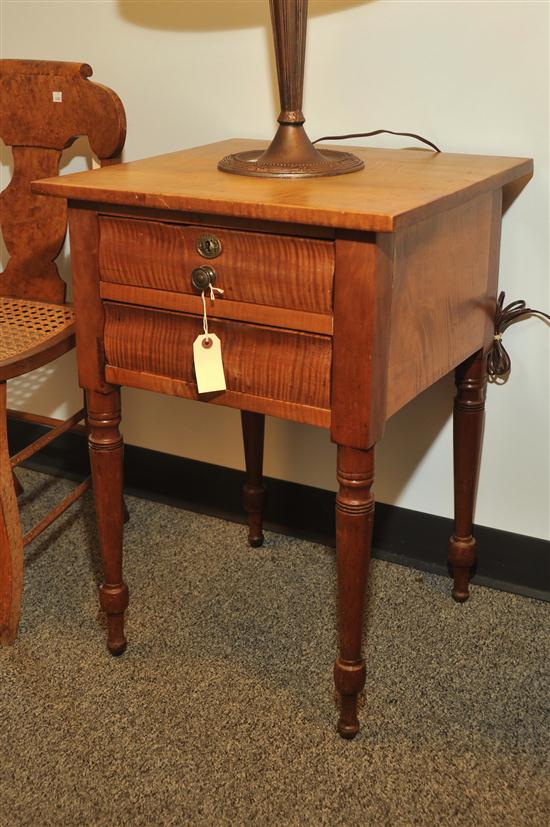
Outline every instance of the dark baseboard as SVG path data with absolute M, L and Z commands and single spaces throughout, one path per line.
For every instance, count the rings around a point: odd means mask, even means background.
M 125 450 L 125 488 L 128 494 L 240 522 L 245 520 L 241 502 L 243 472 L 128 445 Z M 477 525 L 475 533 L 478 542 L 479 562 L 472 582 L 538 599 L 550 601 L 550 543 L 544 540 Z M 374 538 L 374 557 L 438 574 L 447 574 L 446 556 L 448 539 L 452 530 L 452 520 L 377 502 Z M 277 479 L 267 479 L 268 498 L 265 516 L 266 528 L 332 546 L 334 542 L 334 493 Z M 30 469 L 81 480 L 89 473 L 85 439 L 82 433 L 68 432 L 26 463 Z M 8 430 L 12 454 L 47 431 L 47 426 L 10 417 Z

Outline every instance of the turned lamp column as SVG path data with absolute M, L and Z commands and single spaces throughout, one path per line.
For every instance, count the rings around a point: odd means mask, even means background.
M 237 174 L 261 177 L 315 177 L 340 174 L 361 170 L 365 164 L 348 152 L 319 151 L 312 144 L 303 127 L 305 120 L 302 109 L 308 2 L 304 0 L 270 0 L 270 6 L 278 79 L 281 110 L 278 118 L 279 126 L 276 134 L 267 150 L 237 153 L 223 158 L 218 165 L 220 170 Z
M 292 161 L 305 167 L 311 164 L 324 164 L 324 159 L 311 143 L 303 127 L 305 120 L 302 110 L 307 20 L 307 0 L 300 2 L 293 0 L 270 0 L 270 6 L 277 70 L 281 111 L 278 118 L 279 127 L 271 144 L 258 160 L 259 164 L 278 166 Z

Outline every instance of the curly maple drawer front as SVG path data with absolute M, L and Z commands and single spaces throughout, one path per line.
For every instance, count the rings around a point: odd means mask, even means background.
M 227 391 L 215 395 L 218 403 L 239 407 L 246 401 L 246 409 L 290 417 L 324 426 L 329 422 L 330 392 L 331 338 L 327 337 L 212 318 L 210 328 L 221 340 Z M 166 312 L 105 301 L 105 327 L 104 340 L 107 380 L 198 399 L 206 398 L 197 394 L 193 363 L 193 341 L 202 331 L 202 318 L 186 314 Z M 296 406 L 304 406 L 308 409 L 297 415 Z
M 332 313 L 332 289 L 334 269 L 334 245 L 332 241 L 252 232 L 244 232 L 155 221 L 100 216 L 99 276 L 106 282 L 191 294 L 196 294 L 191 282 L 191 270 L 206 264 L 214 267 L 217 275 L 216 285 L 224 290 L 223 302 L 234 301 L 327 314 Z M 196 250 L 199 238 L 211 233 L 221 244 L 221 253 L 214 258 L 206 259 Z

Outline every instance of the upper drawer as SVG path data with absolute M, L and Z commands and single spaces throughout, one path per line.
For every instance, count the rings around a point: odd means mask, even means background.
M 108 282 L 196 294 L 191 282 L 193 268 L 208 264 L 216 270 L 216 285 L 224 290 L 223 301 L 235 301 L 328 314 L 332 312 L 332 288 L 334 268 L 334 245 L 331 241 L 167 223 L 155 221 L 101 216 L 100 221 L 99 263 L 101 279 Z M 214 235 L 221 245 L 221 252 L 214 258 L 205 258 L 197 250 L 198 239 L 208 234 Z

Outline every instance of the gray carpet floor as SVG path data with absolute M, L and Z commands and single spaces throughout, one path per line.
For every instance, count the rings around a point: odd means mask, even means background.
M 448 580 L 382 562 L 372 563 L 366 624 L 367 677 L 360 735 L 350 743 L 335 734 L 336 712 L 331 673 L 336 647 L 334 597 L 335 567 L 332 549 L 270 533 L 263 549 L 249 549 L 242 526 L 142 500 L 128 499 L 131 518 L 126 530 L 126 575 L 131 591 L 127 653 L 118 660 L 107 655 L 96 595 L 98 568 L 92 503 L 88 495 L 28 549 L 23 614 L 18 643 L 0 651 L 0 827 L 188 825 L 485 825 L 549 826 L 550 818 L 548 604 L 478 587 L 463 607 L 450 601 Z M 28 493 L 41 492 L 40 503 L 26 507 L 25 522 L 31 521 L 71 483 L 25 471 L 21 475 Z

